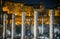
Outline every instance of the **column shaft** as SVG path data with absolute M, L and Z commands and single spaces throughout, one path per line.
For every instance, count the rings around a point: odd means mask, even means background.
M 34 11 L 34 39 L 37 39 L 37 29 L 38 25 L 36 24 L 38 24 L 37 20 L 38 22 L 38 12 L 36 11 Z
M 43 35 L 44 27 L 44 20 L 42 16 L 42 33 Z
M 12 14 L 12 26 L 11 33 L 12 31 L 11 35 L 11 39 L 14 39 L 14 33 L 16 32 L 14 32 L 15 20 L 15 16 L 16 15 Z
M 22 12 L 22 24 L 21 33 L 22 35 L 21 34 L 21 39 L 24 39 L 25 31 L 25 12 Z
M 52 10 L 50 10 L 50 39 L 53 39 L 53 29 L 54 17 L 53 19 L 54 15 L 54 11 Z
M 3 39 L 5 39 L 6 33 L 5 35 L 6 31 L 6 14 L 4 14 L 3 17 Z

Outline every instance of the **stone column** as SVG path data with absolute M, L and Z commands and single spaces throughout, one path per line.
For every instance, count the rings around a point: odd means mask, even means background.
M 15 27 L 14 29 L 15 23 L 15 16 L 16 15 L 12 14 L 12 25 L 11 29 L 12 27 L 11 32 L 12 32 L 11 35 L 11 39 L 14 39 L 14 35 L 15 31 L 14 32 Z
M 34 39 L 37 39 L 37 29 L 38 25 L 36 24 L 38 24 L 37 20 L 38 22 L 38 12 L 36 11 L 34 11 Z
M 21 34 L 21 39 L 24 39 L 25 31 L 25 12 L 22 12 L 22 23 Z
M 50 39 L 53 39 L 53 29 L 54 17 L 54 10 L 52 8 L 50 11 Z
M 6 33 L 6 14 L 4 14 L 3 17 L 3 39 L 5 39 Z
M 42 16 L 42 35 L 44 31 L 44 20 Z

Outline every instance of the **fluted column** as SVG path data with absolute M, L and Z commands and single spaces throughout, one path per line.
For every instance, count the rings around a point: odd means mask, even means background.
M 38 19 L 38 12 L 36 11 L 34 11 L 34 39 L 37 39 L 37 28 L 38 24 L 37 26 L 38 21 L 37 23 Z
M 25 12 L 22 12 L 22 23 L 21 34 L 21 39 L 24 39 L 25 31 Z

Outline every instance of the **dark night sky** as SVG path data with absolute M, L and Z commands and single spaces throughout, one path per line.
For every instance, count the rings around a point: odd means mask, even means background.
M 58 0 L 23 0 L 23 1 L 24 3 L 29 5 L 34 4 L 40 4 L 40 2 L 43 2 L 46 8 L 53 8 L 57 6 L 57 4 L 60 4 L 60 1 Z M 10 1 L 17 2 L 21 2 L 22 0 L 8 0 Z
M 43 0 L 31 0 L 25 1 L 25 0 L 23 1 L 27 4 L 40 4 L 40 2 L 43 2 L 45 6 L 45 7 L 50 8 L 54 8 L 56 6 L 54 1 L 50 1 L 50 0 L 49 1 L 45 0 L 41 1 Z

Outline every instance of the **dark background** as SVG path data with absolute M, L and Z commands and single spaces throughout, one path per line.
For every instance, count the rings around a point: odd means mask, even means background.
M 16 2 L 24 2 L 24 4 L 29 5 L 35 5 L 39 6 L 41 2 L 43 2 L 46 9 L 47 8 L 57 8 L 55 7 L 60 6 L 60 0 L 1 0 L 4 1 Z

